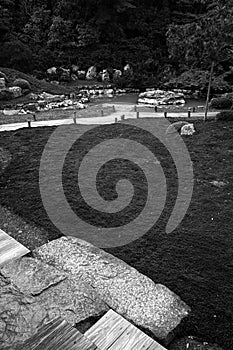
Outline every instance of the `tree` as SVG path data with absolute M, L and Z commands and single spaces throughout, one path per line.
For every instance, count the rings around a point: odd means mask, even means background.
M 13 30 L 13 26 L 12 9 L 14 5 L 13 1 L 9 0 L 1 0 L 0 7 L 0 41 L 3 41 L 7 39 L 7 35 L 11 35 L 10 34 Z
M 186 64 L 187 68 L 206 68 L 210 66 L 212 61 L 217 65 L 226 60 L 231 60 L 231 51 L 229 50 L 233 44 L 233 33 L 232 29 L 233 19 L 233 0 L 219 0 L 215 2 L 207 0 L 198 0 L 206 5 L 207 13 L 199 16 L 195 21 L 182 25 L 172 24 L 170 25 L 166 35 L 169 54 L 171 59 Z

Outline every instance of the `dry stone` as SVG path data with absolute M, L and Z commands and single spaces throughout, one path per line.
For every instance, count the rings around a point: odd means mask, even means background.
M 189 123 L 185 121 L 180 121 L 172 123 L 167 129 L 166 132 L 167 135 L 177 133 L 175 132 L 180 132 L 182 127 L 185 125 L 188 125 Z
M 91 66 L 88 70 L 86 74 L 86 79 L 88 80 L 92 80 L 96 79 L 97 75 L 96 67 L 95 66 Z
M 13 261 L 7 264 L 0 270 L 2 275 L 10 279 L 13 284 L 23 293 L 35 295 L 39 294 L 44 290 L 48 288 L 53 285 L 55 285 L 67 278 L 67 276 L 64 272 L 62 273 L 58 270 L 53 267 L 48 265 L 41 261 L 33 258 L 26 257 L 17 260 L 17 264 Z
M 188 315 L 190 309 L 181 299 L 166 287 L 160 284 L 156 284 L 151 280 L 120 260 L 98 248 L 86 242 L 73 237 L 63 237 L 37 248 L 32 254 L 49 264 L 53 264 L 57 268 L 61 268 L 72 276 L 73 280 L 79 279 L 81 277 L 85 282 L 93 287 L 102 300 L 117 312 L 138 325 L 148 329 L 153 332 L 156 337 L 166 340 L 169 335 L 179 324 L 184 317 Z
M 195 133 L 195 129 L 193 124 L 189 123 L 189 124 L 182 126 L 181 131 L 180 130 L 181 135 L 185 135 L 189 136 L 194 134 Z
M 24 257 L 6 265 L 0 271 L 0 340 L 0 350 L 16 344 L 21 343 L 36 333 L 40 326 L 57 317 L 61 317 L 73 325 L 90 317 L 101 315 L 110 308 L 98 297 L 94 289 L 90 286 L 86 284 L 78 277 L 74 280 L 70 279 L 67 273 L 60 271 L 55 268 L 33 258 Z
M 15 87 L 9 87 L 9 91 L 14 95 L 14 99 L 15 98 L 22 96 L 22 91 L 21 87 L 13 86 Z
M 3 78 L 0 77 L 0 90 L 3 89 L 7 88 L 6 87 L 6 85 L 5 78 L 1 77 Z

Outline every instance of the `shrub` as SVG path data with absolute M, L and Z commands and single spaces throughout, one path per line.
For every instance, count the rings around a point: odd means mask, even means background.
M 211 107 L 215 109 L 231 109 L 232 105 L 232 103 L 231 99 L 230 99 L 226 97 L 221 97 L 217 98 L 213 98 L 210 103 L 210 107 Z
M 2 89 L 0 92 L 0 101 L 6 101 L 10 100 L 14 98 L 14 94 L 7 89 Z
M 18 86 L 22 88 L 24 90 L 31 90 L 31 87 L 29 82 L 25 79 L 17 78 L 19 79 L 17 79 L 14 81 L 13 86 Z
M 219 113 L 218 113 L 215 118 L 216 121 L 233 121 L 233 111 L 223 111 Z
M 14 41 L 5 42 L 1 47 L 0 54 L 0 66 L 6 66 L 10 68 L 12 68 L 25 72 L 30 72 L 32 68 L 33 64 L 33 56 L 32 52 L 29 47 L 18 40 L 14 40 Z
M 233 93 L 231 92 L 232 93 L 227 93 L 223 95 L 223 97 L 227 97 L 226 98 L 231 100 L 233 105 Z

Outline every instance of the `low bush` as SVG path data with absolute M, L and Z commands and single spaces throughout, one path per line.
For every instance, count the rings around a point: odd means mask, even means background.
M 215 118 L 216 121 L 233 121 L 233 111 L 223 111 L 219 113 L 218 113 Z
M 232 105 L 232 103 L 231 99 L 230 99 L 226 97 L 220 97 L 218 98 L 213 98 L 210 103 L 210 107 L 216 109 L 231 109 Z
M 7 89 L 2 89 L 0 92 L 0 101 L 8 101 L 14 98 L 14 96 L 12 92 L 11 92 Z
M 19 78 L 15 80 L 13 84 L 13 86 L 18 86 L 22 88 L 23 89 L 31 90 L 31 88 L 30 84 L 27 80 Z

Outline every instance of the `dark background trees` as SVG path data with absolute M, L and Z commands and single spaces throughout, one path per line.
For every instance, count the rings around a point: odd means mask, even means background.
M 110 67 L 122 69 L 126 63 L 130 63 L 137 75 L 149 79 L 162 81 L 189 70 L 209 70 L 210 62 L 214 59 L 218 74 L 230 71 L 233 64 L 232 56 L 233 8 L 233 0 L 117 0 L 0 0 L 0 65 L 18 69 L 28 73 L 36 73 L 46 71 L 48 67 L 60 65 L 66 67 L 72 64 L 77 64 L 82 69 L 86 69 L 91 65 L 95 64 L 101 69 Z

